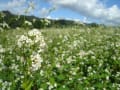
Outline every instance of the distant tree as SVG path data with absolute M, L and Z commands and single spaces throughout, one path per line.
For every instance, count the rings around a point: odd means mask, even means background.
M 96 23 L 91 23 L 90 26 L 93 27 L 98 27 L 100 26 Z

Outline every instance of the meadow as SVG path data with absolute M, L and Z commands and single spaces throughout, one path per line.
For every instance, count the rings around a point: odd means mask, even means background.
M 120 28 L 105 27 L 100 27 L 73 27 L 55 28 L 33 29 L 25 29 L 23 28 L 6 30 L 0 31 L 0 90 L 120 90 Z

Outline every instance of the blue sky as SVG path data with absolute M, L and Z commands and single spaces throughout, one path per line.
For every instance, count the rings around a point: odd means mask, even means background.
M 66 19 L 79 20 L 83 22 L 96 22 L 101 23 L 116 24 L 120 24 L 120 0 L 4 0 L 0 0 L 0 10 L 8 10 L 14 13 L 24 14 L 25 9 L 28 7 L 28 3 L 30 3 L 32 1 L 32 3 L 34 3 L 35 8 L 34 10 L 30 9 L 30 12 L 28 14 L 37 16 L 38 17 L 44 17 L 56 19 L 63 18 L 61 19 Z M 50 14 L 49 11 L 50 9 L 55 7 L 55 11 L 54 9 Z

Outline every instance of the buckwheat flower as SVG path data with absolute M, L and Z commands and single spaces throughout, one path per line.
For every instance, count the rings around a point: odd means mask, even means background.
M 35 54 L 37 55 L 31 55 L 32 66 L 31 67 L 32 71 L 36 71 L 37 70 L 41 67 L 41 62 L 42 64 L 43 60 L 39 54 Z
M 37 29 L 34 29 L 28 32 L 28 37 L 30 37 L 34 43 L 35 45 L 36 43 L 40 45 L 37 46 L 39 46 L 39 50 L 37 51 L 42 52 L 43 50 L 46 46 L 46 44 L 44 40 L 44 37 L 43 37 L 41 32 Z
M 109 74 L 110 73 L 108 69 L 106 67 L 105 72 Z
M 41 40 L 39 47 L 44 48 L 46 47 L 46 44 L 44 40 L 45 39 Z
M 54 87 L 53 85 L 49 85 L 48 90 L 52 90 Z
M 117 72 L 115 77 L 120 77 L 120 72 Z
M 0 25 L 4 28 L 10 28 L 8 24 L 5 22 L 4 22 Z
M 70 55 L 66 60 L 68 64 L 72 63 L 74 61 Z
M 1 44 L 0 46 L 0 53 L 3 53 L 5 50 L 2 46 Z
M 106 76 L 106 80 L 109 80 L 109 76 Z
M 20 27 L 16 27 L 16 30 L 20 30 Z
M 29 21 L 25 21 L 24 23 L 30 26 L 33 24 Z
M 32 45 L 33 43 L 31 39 L 24 35 L 23 35 L 18 39 L 17 44 L 20 49 L 23 45 L 28 46 Z
M 43 88 L 39 88 L 38 90 L 45 90 Z
M 37 29 L 34 29 L 28 32 L 28 36 L 42 36 L 41 32 Z
M 95 88 L 93 87 L 91 87 L 91 90 L 95 90 Z
M 13 63 L 10 68 L 16 71 L 19 71 L 18 67 L 19 66 Z
M 50 82 L 45 83 L 48 85 L 50 85 Z
M 35 23 L 36 21 L 36 19 L 33 19 L 32 22 Z
M 12 85 L 11 82 L 5 81 L 2 83 L 2 87 L 1 90 L 10 90 L 10 86 Z
M 57 63 L 56 66 L 58 68 L 62 67 L 61 66 L 60 63 Z
M 91 56 L 92 59 L 96 59 L 96 57 L 95 56 Z
M 103 90 L 108 90 L 105 88 L 103 88 Z
M 69 78 L 70 82 L 72 79 L 73 78 Z
M 84 52 L 86 51 L 80 50 L 79 54 L 77 54 L 81 57 L 79 58 L 82 58 L 88 54 L 89 53 Z
M 88 68 L 88 72 L 89 72 L 93 69 L 92 68 L 90 65 Z
M 93 56 L 94 53 L 91 49 L 90 51 L 89 49 L 88 54 L 92 54 Z
M 57 83 L 54 83 L 54 87 L 57 87 Z
M 57 37 L 62 38 L 63 36 L 61 34 Z
M 67 86 L 63 85 L 62 87 L 65 88 Z
M 41 70 L 40 73 L 41 76 L 45 75 L 44 74 L 43 70 Z

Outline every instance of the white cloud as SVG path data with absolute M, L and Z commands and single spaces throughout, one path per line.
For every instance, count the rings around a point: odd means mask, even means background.
M 49 13 L 49 9 L 45 8 L 42 8 L 40 11 L 40 16 L 42 17 L 46 17 Z
M 83 23 L 84 21 L 86 24 L 87 20 L 87 17 L 84 17 L 83 19 Z
M 7 7 L 9 8 L 13 8 L 22 6 L 26 1 L 27 0 L 12 0 L 12 1 L 7 3 Z
M 58 7 L 55 6 L 50 7 L 52 8 L 44 8 L 44 7 L 40 9 L 40 16 L 42 17 L 46 17 L 53 11 Z
M 6 3 L 0 3 L 0 10 L 7 10 L 11 11 L 15 13 L 23 13 L 23 11 L 25 8 L 25 6 L 26 0 L 13 0 L 11 1 L 10 1 Z
M 52 19 L 52 17 L 50 16 L 45 17 L 48 19 Z
M 97 19 L 103 22 L 118 24 L 120 24 L 120 7 L 119 9 L 117 5 L 110 6 L 112 7 L 107 8 L 104 3 L 100 2 L 100 0 L 50 0 L 48 1 L 52 3 L 52 4 L 67 8 L 68 8 L 81 14 L 87 17 L 94 18 L 92 19 Z

